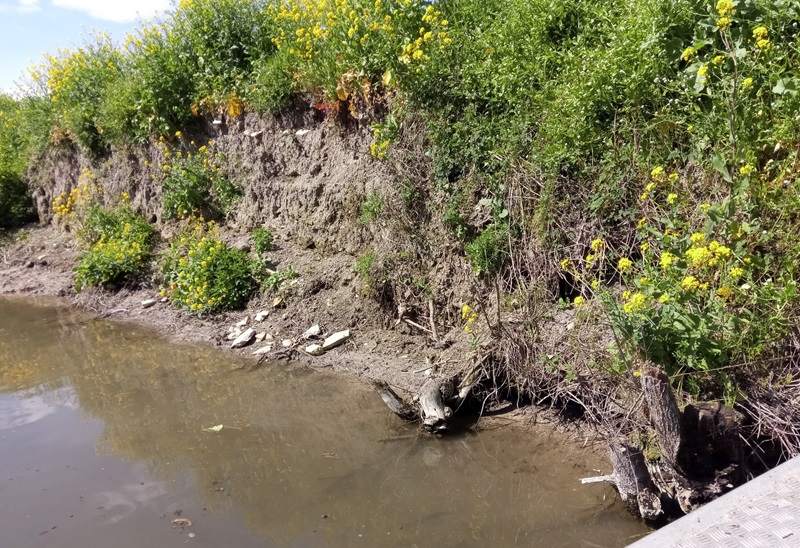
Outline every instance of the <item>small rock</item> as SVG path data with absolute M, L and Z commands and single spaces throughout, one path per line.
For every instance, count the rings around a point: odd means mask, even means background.
M 256 322 L 262 322 L 268 317 L 269 313 L 268 311 L 261 311 L 256 314 L 254 318 Z
M 265 338 L 265 342 L 270 343 L 274 342 L 274 336 L 270 334 L 266 334 Z
M 282 341 L 282 346 L 286 347 L 287 348 L 292 346 L 293 345 L 293 341 L 290 339 L 286 339 Z
M 325 339 L 322 346 L 325 351 L 327 351 L 340 345 L 350 339 L 350 334 L 349 330 L 339 332 L 335 333 Z
M 305 347 L 305 352 L 309 354 L 314 356 L 318 356 L 322 355 L 326 352 L 321 345 L 317 344 L 313 344 Z
M 248 328 L 248 329 L 236 338 L 232 343 L 231 348 L 241 348 L 248 345 L 252 343 L 255 337 L 255 332 L 252 328 Z
M 575 322 L 571 322 L 566 325 L 567 332 L 573 330 L 575 326 Z
M 283 299 L 280 297 L 278 297 L 274 299 L 273 304 L 273 308 L 280 308 L 284 306 L 285 305 Z
M 308 129 L 303 129 L 296 131 L 295 135 L 296 134 L 298 136 L 303 136 L 309 133 L 311 131 Z
M 229 328 L 229 333 L 226 338 L 228 339 L 226 340 L 234 340 L 239 337 L 242 333 L 241 329 L 237 329 Z
M 267 332 L 262 332 L 257 334 L 256 334 L 255 338 L 256 342 L 262 342 L 265 338 L 267 334 L 265 333 Z
M 37 257 L 37 261 L 42 262 L 40 261 L 44 261 L 47 257 L 47 254 L 42 254 Z
M 247 326 L 249 322 L 249 316 L 246 316 L 243 320 L 239 321 L 236 325 L 236 327 L 240 327 L 239 328 Z
M 254 355 L 262 355 L 267 353 L 271 351 L 272 347 L 271 345 L 267 345 L 257 350 L 252 353 Z
M 321 333 L 321 329 L 319 325 L 315 324 L 305 331 L 303 335 L 303 339 L 310 339 L 319 336 Z
M 248 242 L 244 241 L 242 242 L 238 242 L 238 243 L 234 245 L 234 248 L 245 253 L 249 253 L 251 250 L 251 246 Z
M 28 261 L 25 265 L 26 268 L 33 268 L 35 264 L 33 261 Z
M 223 125 L 223 121 L 220 119 L 215 119 L 214 121 L 213 119 L 212 125 L 217 126 Z
M 162 303 L 166 303 L 170 300 L 169 299 L 168 297 L 164 297 L 159 301 Z
M 254 138 L 259 136 L 263 134 L 263 130 L 257 130 L 259 131 L 254 131 L 249 134 L 250 136 L 250 137 Z
M 152 307 L 159 302 L 155 299 L 148 299 L 141 302 L 141 304 L 142 308 L 147 309 Z

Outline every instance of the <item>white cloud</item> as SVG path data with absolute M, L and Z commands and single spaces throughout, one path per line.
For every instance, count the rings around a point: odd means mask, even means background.
M 17 2 L 12 4 L 10 3 L 0 3 L 0 12 L 10 12 L 29 13 L 39 11 L 41 8 L 39 4 L 39 0 L 17 0 Z
M 94 18 L 116 22 L 125 23 L 134 21 L 139 17 L 146 19 L 151 17 L 170 8 L 171 4 L 170 0 L 140 0 L 136 2 L 115 0 L 53 0 L 53 6 L 61 7 L 85 12 Z M 29 0 L 19 0 L 24 2 Z

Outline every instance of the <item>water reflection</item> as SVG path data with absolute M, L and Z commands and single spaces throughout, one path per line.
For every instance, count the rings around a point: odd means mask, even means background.
M 118 324 L 96 322 L 61 308 L 31 306 L 28 302 L 0 300 L 0 391 L 25 396 L 13 411 L 0 400 L 0 428 L 18 426 L 55 407 L 46 401 L 78 402 L 83 413 L 104 421 L 96 451 L 146 463 L 156 481 L 107 493 L 103 507 L 115 509 L 110 519 L 119 521 L 152 498 L 164 495 L 170 479 L 191 473 L 203 505 L 213 512 L 241 511 L 248 526 L 276 545 L 459 546 L 481 545 L 489 542 L 520 546 L 619 545 L 643 530 L 616 505 L 610 510 L 604 500 L 612 493 L 605 486 L 581 487 L 575 480 L 582 475 L 594 475 L 585 462 L 565 454 L 549 440 L 530 440 L 511 430 L 437 440 L 421 436 L 388 413 L 377 396 L 355 381 L 280 363 L 251 373 L 231 356 L 204 346 L 178 346 Z M 209 426 L 225 425 L 220 432 L 208 431 Z

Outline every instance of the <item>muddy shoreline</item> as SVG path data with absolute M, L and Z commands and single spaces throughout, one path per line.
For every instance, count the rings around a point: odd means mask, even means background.
M 109 289 L 89 288 L 80 293 L 75 292 L 72 270 L 81 251 L 71 235 L 55 226 L 30 225 L 9 235 L 0 245 L 0 296 L 40 299 L 81 310 L 96 318 L 131 324 L 157 333 L 177 343 L 200 343 L 219 347 L 244 361 L 254 371 L 265 361 L 288 360 L 312 368 L 322 368 L 369 381 L 383 381 L 408 394 L 414 394 L 431 374 L 437 376 L 451 375 L 473 362 L 475 350 L 467 345 L 457 328 L 445 335 L 453 344 L 444 352 L 433 352 L 426 333 L 402 323 L 387 322 L 382 311 L 359 296 L 362 289 L 350 266 L 351 257 L 341 257 L 320 261 L 318 257 L 304 257 L 303 250 L 292 249 L 291 242 L 279 237 L 275 260 L 293 260 L 295 264 L 304 264 L 304 270 L 289 298 L 278 309 L 273 306 L 273 295 L 262 295 L 252 300 L 246 309 L 202 317 L 188 314 L 161 300 L 154 284 L 128 285 Z M 605 444 L 593 429 L 579 422 L 565 420 L 555 409 L 503 401 L 488 407 L 475 427 L 491 429 L 506 425 L 521 427 L 532 435 L 556 435 L 560 439 L 573 441 L 576 450 L 589 452 L 607 459 Z M 302 350 L 309 343 L 301 336 L 313 324 L 320 324 L 324 334 L 348 328 L 353 336 L 346 344 L 321 356 L 311 356 Z M 246 318 L 255 330 L 270 334 L 276 342 L 272 351 L 261 355 L 252 354 L 264 345 L 256 343 L 241 349 L 230 349 L 229 329 Z M 304 287 L 320 285 L 320 274 L 338 276 L 345 284 L 336 288 L 327 288 L 308 295 Z M 254 317 L 263 310 L 270 313 L 263 322 L 255 322 Z M 235 242 L 238 234 L 227 230 L 226 238 Z M 145 308 L 142 302 L 157 299 L 158 304 Z M 291 348 L 282 347 L 283 340 L 292 340 Z

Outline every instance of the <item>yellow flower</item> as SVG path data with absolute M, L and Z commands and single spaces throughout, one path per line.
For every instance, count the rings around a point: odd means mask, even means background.
M 591 263 L 595 260 L 595 256 L 594 254 L 590 254 L 586 256 L 586 261 L 587 263 Z
M 741 89 L 743 90 L 747 90 L 748 89 L 752 86 L 753 82 L 753 78 L 749 77 L 743 80 L 741 85 Z
M 668 303 L 670 300 L 670 299 L 669 295 L 665 294 L 663 294 L 659 299 L 659 303 L 664 304 Z
M 600 281 L 596 279 L 592 281 L 590 285 L 593 290 L 597 290 L 600 286 Z
M 670 193 L 667 198 L 668 203 L 670 204 L 674 204 L 678 197 L 679 196 L 675 193 Z
M 743 275 L 744 271 L 742 268 L 738 267 L 732 267 L 730 271 L 730 275 L 734 278 L 738 278 Z
M 660 266 L 663 268 L 667 268 L 677 261 L 677 257 L 669 252 L 663 252 L 660 259 Z
M 718 55 L 714 57 L 713 61 L 712 61 L 714 65 L 718 65 L 725 61 L 725 56 L 723 55 Z
M 639 221 L 636 228 L 641 229 L 648 224 L 646 223 L 648 222 L 646 217 L 642 217 Z
M 702 203 L 704 204 L 700 204 L 699 207 L 704 213 L 707 213 L 709 210 L 711 206 L 707 203 Z
M 581 296 L 579 296 L 574 299 L 573 304 L 577 307 L 579 307 L 585 303 L 585 298 Z
M 734 12 L 734 4 L 733 0 L 718 0 L 716 7 L 717 10 L 720 15 L 723 16 Z
M 699 287 L 700 283 L 695 276 L 687 276 L 682 279 L 681 285 L 682 289 L 687 292 L 693 292 Z
M 691 241 L 693 245 L 699 245 L 705 242 L 706 236 L 705 238 L 705 234 L 701 233 L 695 233 L 690 236 L 690 241 Z
M 642 292 L 637 292 L 631 295 L 629 300 L 623 305 L 623 310 L 626 314 L 630 314 L 634 313 L 639 312 L 645 308 L 647 304 L 647 298 Z
M 717 296 L 722 299 L 726 300 L 730 299 L 733 294 L 733 293 L 730 287 L 726 286 L 721 286 L 717 291 Z
M 618 270 L 623 274 L 633 265 L 632 261 L 629 259 L 624 257 L 619 259 L 618 264 Z
M 731 19 L 727 17 L 720 17 L 717 21 L 717 27 L 721 30 L 725 30 L 730 27 L 731 23 Z
M 739 173 L 742 175 L 748 175 L 753 172 L 754 169 L 752 165 L 748 164 L 746 164 L 740 168 Z
M 696 52 L 695 48 L 694 48 L 690 46 L 685 49 L 682 54 L 681 58 L 685 61 L 690 61 L 695 56 L 697 52 Z
M 700 247 L 694 247 L 686 252 L 686 258 L 690 260 L 693 267 L 697 268 L 709 263 L 712 259 L 712 254 L 706 246 L 702 246 Z
M 650 247 L 650 244 L 647 242 L 645 242 L 640 245 L 640 249 L 643 253 L 647 251 Z
M 626 300 L 630 299 L 631 293 L 632 295 L 631 291 L 627 290 L 622 292 L 622 299 L 625 300 Z
M 652 169 L 650 174 L 652 179 L 656 181 L 663 180 L 665 171 L 663 167 L 662 166 L 658 166 Z
M 702 77 L 706 77 L 708 73 L 708 65 L 704 64 L 699 68 L 697 72 L 698 76 Z
M 591 244 L 591 249 L 596 252 L 600 251 L 604 248 L 605 244 L 604 240 L 598 238 L 594 240 L 593 240 Z
M 181 131 L 176 131 L 175 133 L 175 137 L 180 137 L 182 135 Z
M 572 269 L 574 265 L 573 264 L 571 260 L 567 259 L 563 259 L 561 262 L 561 266 L 562 270 L 568 271 Z

